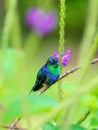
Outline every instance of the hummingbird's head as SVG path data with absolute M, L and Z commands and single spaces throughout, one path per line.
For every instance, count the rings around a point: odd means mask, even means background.
M 46 66 L 54 66 L 56 69 L 59 65 L 59 61 L 56 57 L 52 56 L 49 58 L 48 59 L 46 63 Z

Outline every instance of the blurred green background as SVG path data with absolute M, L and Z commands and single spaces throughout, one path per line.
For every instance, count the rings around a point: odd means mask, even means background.
M 37 72 L 42 65 L 46 62 L 47 58 L 51 56 L 53 52 L 58 51 L 59 45 L 59 33 L 60 5 L 60 1 L 56 0 L 37 0 L 35 1 L 31 0 L 25 1 L 27 0 L 0 0 L 0 105 L 0 126 L 10 125 L 17 117 L 23 116 L 20 122 L 19 126 L 25 128 L 25 127 L 29 130 L 60 130 L 62 123 L 65 118 L 63 114 L 67 115 L 67 111 L 69 107 L 65 110 L 59 112 L 60 104 L 58 107 L 59 102 L 58 89 L 57 90 L 58 82 L 48 90 L 40 97 L 36 97 L 36 93 L 32 93 L 28 99 L 28 94 L 33 85 L 35 81 Z M 78 64 L 82 41 L 86 25 L 87 18 L 90 12 L 88 12 L 89 8 L 88 7 L 90 0 L 66 0 L 65 36 L 65 47 L 64 45 L 65 51 L 70 48 L 71 52 L 71 60 L 68 67 L 63 70 L 64 72 L 74 66 Z M 36 8 L 36 7 L 46 12 L 50 12 L 52 11 L 56 13 L 57 17 L 57 23 L 55 29 L 49 34 L 45 36 L 40 36 L 31 29 L 26 26 L 26 22 L 25 20 L 27 11 L 31 8 Z M 80 81 L 80 77 L 81 70 L 69 76 L 64 79 L 62 85 L 64 96 L 64 103 L 69 100 L 72 96 L 78 89 L 78 81 Z M 81 116 L 86 110 L 92 107 L 92 102 L 96 102 L 94 103 L 97 104 L 97 98 L 87 93 L 76 105 L 75 114 L 76 112 L 76 117 L 72 115 L 71 120 L 71 124 L 74 124 Z M 90 67 L 84 81 L 84 85 L 95 76 L 98 77 L 98 64 Z M 89 118 L 90 122 L 94 119 L 95 123 L 98 129 L 98 116 L 97 119 L 93 117 Z M 82 63 L 86 62 L 86 57 L 89 55 L 81 54 L 84 58 Z M 82 130 L 81 126 L 73 126 L 72 129 L 79 128 L 76 130 Z M 89 124 L 87 129 L 94 128 Z M 84 46 L 88 50 L 88 44 Z M 87 122 L 85 122 L 83 127 L 86 126 Z M 98 20 L 96 25 L 94 25 L 98 27 Z M 55 115 L 56 109 L 58 113 Z M 96 110 L 98 106 L 95 105 Z M 98 19 L 98 13 L 96 18 Z M 98 56 L 95 52 L 96 57 Z M 68 105 L 66 102 L 66 107 Z M 77 113 L 77 108 L 79 112 Z M 98 110 L 96 114 L 98 115 Z M 95 32 L 93 37 L 94 39 Z M 0 129 L 3 129 L 2 126 Z

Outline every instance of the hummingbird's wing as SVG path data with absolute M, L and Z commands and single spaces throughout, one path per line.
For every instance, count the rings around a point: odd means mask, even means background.
M 45 70 L 44 71 L 43 66 L 39 71 L 37 75 L 37 78 L 35 83 L 31 91 L 30 90 L 30 94 L 32 91 L 36 91 L 42 88 L 47 76 Z
M 44 75 L 40 75 L 39 77 L 38 75 L 35 85 L 33 87 L 33 91 L 36 91 L 42 88 L 44 83 L 46 79 L 46 76 Z

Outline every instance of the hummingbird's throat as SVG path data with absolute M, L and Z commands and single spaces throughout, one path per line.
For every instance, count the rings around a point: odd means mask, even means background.
M 53 64 L 52 66 L 47 66 L 47 68 L 50 72 L 56 76 L 58 76 L 60 74 L 60 70 L 59 66 L 57 67 L 56 68 Z

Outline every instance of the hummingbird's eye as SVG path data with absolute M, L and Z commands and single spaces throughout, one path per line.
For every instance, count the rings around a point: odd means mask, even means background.
M 57 62 L 57 60 L 53 59 L 52 62 L 52 64 L 56 64 Z
M 56 63 L 56 60 L 54 58 L 52 62 L 55 63 Z

